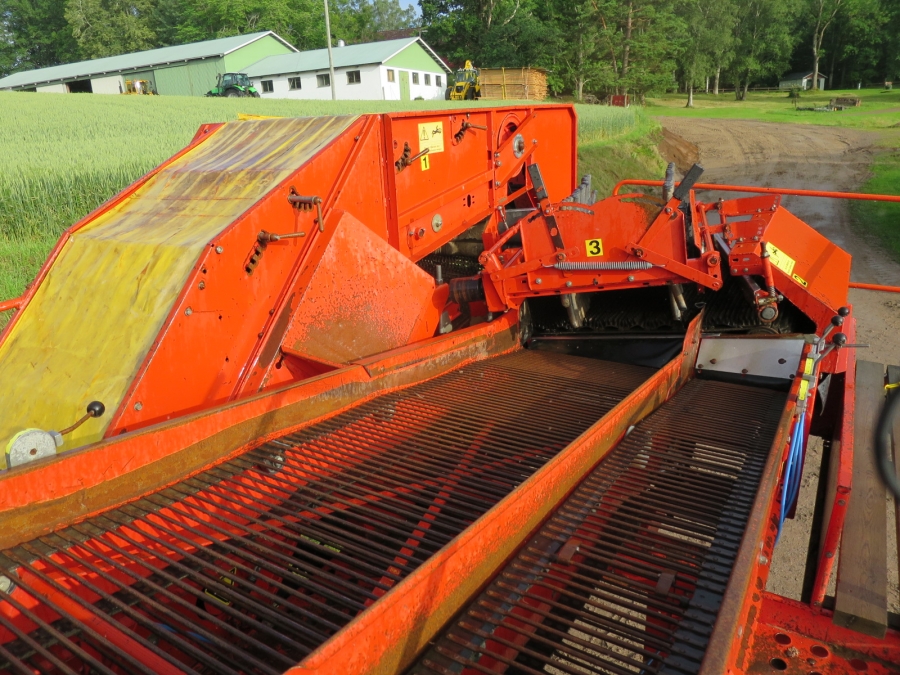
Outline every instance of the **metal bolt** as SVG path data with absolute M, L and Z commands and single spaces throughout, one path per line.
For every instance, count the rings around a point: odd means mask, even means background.
M 753 239 L 753 241 L 759 241 L 759 236 L 754 236 Z
M 501 167 L 502 165 L 502 161 L 500 160 L 496 160 L 495 162 L 495 166 L 497 167 Z
M 538 144 L 538 140 L 537 139 L 533 139 L 533 145 L 537 145 Z
M 717 359 L 713 358 L 709 360 L 711 364 L 715 364 L 717 363 Z
M 749 271 L 749 269 L 745 267 L 743 270 L 744 273 L 748 273 Z
M 143 407 L 142 402 L 136 402 L 134 405 L 134 410 L 137 411 L 141 411 Z
M 4 593 L 10 593 L 12 589 L 14 584 L 10 578 L 4 575 L 0 575 L 0 590 Z
M 749 370 L 745 368 L 741 370 L 741 373 L 745 375 L 749 373 Z
M 759 557 L 759 564 L 764 566 L 768 564 L 768 558 L 764 555 L 761 554 Z
M 832 558 L 833 558 L 834 554 L 833 552 L 826 552 L 826 553 L 825 557 L 829 559 Z
M 634 275 L 630 275 L 627 277 L 627 281 L 632 282 L 635 280 L 635 279 Z
M 737 274 L 738 272 L 737 268 L 732 268 L 732 274 Z
M 494 155 L 495 158 L 499 158 L 500 157 L 500 153 L 499 152 L 495 152 Z
M 420 228 L 417 233 L 417 235 L 419 238 L 423 238 L 424 237 L 426 232 L 424 228 Z
M 189 307 L 185 309 L 185 315 L 188 316 L 192 315 L 193 312 L 191 307 Z
M 198 288 L 201 290 L 205 289 L 206 286 L 205 281 L 200 281 L 198 285 Z
M 443 224 L 442 218 L 440 214 L 436 214 L 432 220 L 432 230 L 436 233 L 440 231 L 442 227 L 442 222 Z
M 571 281 L 567 281 L 566 283 L 566 287 L 572 287 L 572 285 L 573 285 Z
M 665 211 L 667 214 L 671 214 L 672 212 L 672 208 L 670 207 L 666 207 Z
M 537 278 L 535 281 L 536 284 L 538 285 L 542 284 L 542 280 L 541 278 Z
M 843 499 L 839 499 L 838 501 L 838 505 L 840 506 L 844 506 L 846 505 L 846 501 Z
M 494 184 L 495 184 L 495 187 L 499 187 L 501 186 L 501 182 L 498 180 L 496 180 Z
M 215 251 L 218 255 L 219 254 L 223 253 L 224 249 L 222 246 L 217 246 L 215 247 Z

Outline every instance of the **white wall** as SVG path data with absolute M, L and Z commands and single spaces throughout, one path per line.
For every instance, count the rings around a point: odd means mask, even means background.
M 394 68 L 395 82 L 387 82 L 387 66 L 371 65 L 335 69 L 336 98 L 340 100 L 400 100 L 400 69 Z M 311 100 L 331 100 L 331 86 L 318 87 L 316 74 L 326 74 L 330 71 L 326 69 L 319 71 L 251 78 L 252 83 L 263 98 L 285 98 Z M 427 100 L 443 99 L 447 80 L 445 73 L 431 73 L 431 86 L 424 86 L 424 71 L 419 71 L 419 85 L 414 85 L 410 73 L 410 99 L 420 96 Z M 361 82 L 357 84 L 348 84 L 346 72 L 359 69 Z M 290 90 L 288 81 L 289 77 L 301 77 L 301 90 Z M 273 84 L 273 92 L 263 92 L 262 80 L 271 80 Z M 435 83 L 437 74 L 442 77 L 442 87 L 437 87 Z
M 92 92 L 95 94 L 121 94 L 124 90 L 124 84 L 122 76 L 118 75 L 101 77 L 91 79 Z
M 68 90 L 65 84 L 55 84 L 39 86 L 36 88 L 37 92 L 48 93 L 68 93 Z
M 263 98 L 285 98 L 311 100 L 331 100 L 331 86 L 318 87 L 317 74 L 329 74 L 328 68 L 320 71 L 313 71 L 296 74 L 285 74 L 268 77 L 255 77 L 251 80 L 253 85 L 260 93 Z M 351 68 L 335 68 L 336 97 L 342 100 L 378 100 L 382 98 L 381 86 L 377 64 Z M 346 72 L 359 69 L 361 82 L 357 84 L 348 84 Z M 301 90 L 290 90 L 288 80 L 292 77 L 301 77 Z M 262 80 L 272 80 L 274 92 L 263 92 Z
M 443 99 L 447 83 L 447 75 L 443 72 L 413 71 L 408 69 L 396 68 L 390 68 L 386 66 L 380 66 L 383 84 L 384 98 L 388 100 L 400 100 L 400 71 L 409 73 L 410 91 L 410 100 L 420 96 L 426 100 L 432 100 Z M 394 70 L 395 82 L 388 82 L 387 75 L 387 70 Z M 412 72 L 419 72 L 419 85 L 413 84 Z M 431 76 L 431 85 L 425 86 L 424 81 L 424 76 L 426 72 Z M 441 78 L 441 86 L 436 85 L 437 77 Z

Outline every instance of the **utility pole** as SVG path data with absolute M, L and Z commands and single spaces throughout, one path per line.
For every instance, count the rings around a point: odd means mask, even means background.
M 325 18 L 327 45 L 329 65 L 332 100 L 336 100 L 336 91 L 334 65 L 332 50 L 331 37 L 330 22 L 328 0 L 324 0 Z

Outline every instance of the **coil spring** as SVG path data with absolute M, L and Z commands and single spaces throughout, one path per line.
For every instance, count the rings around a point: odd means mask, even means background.
M 563 271 L 589 271 L 598 270 L 617 271 L 646 270 L 655 266 L 647 261 L 623 261 L 621 262 L 560 262 L 554 264 L 554 268 Z

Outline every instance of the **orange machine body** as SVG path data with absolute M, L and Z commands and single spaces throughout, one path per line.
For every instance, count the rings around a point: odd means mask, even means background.
M 207 243 L 170 308 L 161 328 L 111 417 L 104 438 L 325 372 L 344 363 L 434 335 L 447 295 L 415 262 L 479 222 L 495 223 L 503 206 L 522 194 L 524 165 L 540 162 L 553 194 L 565 195 L 576 183 L 576 118 L 570 106 L 541 106 L 360 116 Z M 231 125 L 245 125 L 248 147 L 286 122 L 276 119 L 203 126 L 187 149 L 67 231 L 0 338 L 0 345 L 15 329 L 67 240 L 129 199 L 172 162 L 195 153 Z M 86 381 L 76 407 L 95 396 Z M 311 196 L 310 203 L 291 202 L 290 196 Z M 207 205 L 198 202 L 189 208 L 201 212 Z M 193 169 L 203 182 L 203 166 Z M 188 191 L 181 199 L 197 199 Z

